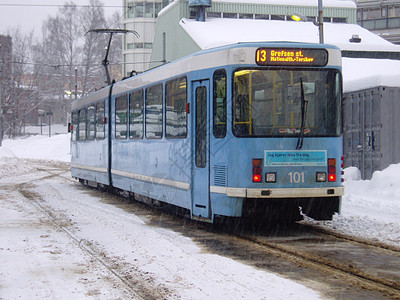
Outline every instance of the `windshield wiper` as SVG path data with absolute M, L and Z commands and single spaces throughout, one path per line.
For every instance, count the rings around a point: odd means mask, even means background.
M 306 116 L 307 108 L 308 101 L 305 100 L 304 89 L 303 82 L 302 78 L 300 78 L 301 96 L 301 124 L 299 136 L 297 143 L 296 149 L 302 149 L 304 137 L 305 123 L 306 119 L 305 121 Z

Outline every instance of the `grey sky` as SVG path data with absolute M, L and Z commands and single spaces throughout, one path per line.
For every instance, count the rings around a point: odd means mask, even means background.
M 64 5 L 67 0 L 0 0 L 0 34 L 6 34 L 7 30 L 19 26 L 21 30 L 25 33 L 32 31 L 33 28 L 36 36 L 40 36 L 42 21 L 46 19 L 50 15 L 55 16 L 59 8 L 52 5 Z M 122 15 L 122 0 L 100 0 L 105 5 L 105 13 L 107 17 L 112 15 L 115 11 L 119 10 Z M 90 2 L 87 0 L 73 0 L 71 1 L 78 5 L 86 5 Z M 112 7 L 106 7 L 108 6 L 114 6 Z

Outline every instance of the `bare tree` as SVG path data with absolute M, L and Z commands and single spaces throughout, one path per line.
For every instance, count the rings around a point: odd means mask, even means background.
M 2 100 L 3 108 L 3 126 L 4 134 L 13 137 L 20 135 L 28 116 L 36 109 L 40 101 L 37 89 L 38 78 L 35 74 L 30 63 L 33 44 L 33 32 L 26 34 L 22 34 L 20 28 L 16 28 L 9 31 L 9 35 L 12 36 L 12 50 L 10 66 L 11 66 L 7 72 L 3 77 L 3 96 Z
M 13 63 L 8 74 L 3 74 L 2 81 L 3 89 L 2 97 L 4 117 L 4 130 L 6 135 L 15 136 L 20 134 L 28 116 L 35 115 L 38 123 L 38 108 L 45 112 L 58 111 L 60 116 L 59 120 L 67 124 L 70 113 L 70 105 L 73 98 L 76 82 L 79 86 L 78 94 L 83 95 L 87 94 L 106 85 L 102 61 L 105 55 L 105 48 L 108 42 L 108 36 L 99 34 L 86 34 L 90 29 L 101 28 L 121 28 L 121 16 L 117 13 L 109 20 L 105 19 L 103 4 L 98 0 L 90 0 L 90 5 L 80 8 L 71 1 L 65 3 L 55 16 L 49 16 L 43 23 L 41 41 L 34 43 L 33 38 L 33 32 L 25 35 L 18 30 L 10 31 L 13 41 Z M 117 80 L 121 78 L 122 43 L 120 35 L 116 35 L 113 39 L 109 55 L 111 77 Z M 66 95 L 68 91 L 73 93 Z M 32 119 L 31 124 L 36 122 Z

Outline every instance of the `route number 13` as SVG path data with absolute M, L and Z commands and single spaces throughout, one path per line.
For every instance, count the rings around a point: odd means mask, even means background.
M 304 183 L 304 172 L 290 172 L 289 175 L 290 183 Z

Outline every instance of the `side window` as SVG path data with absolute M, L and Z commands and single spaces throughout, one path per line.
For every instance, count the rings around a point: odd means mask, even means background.
M 101 102 L 96 104 L 96 139 L 104 139 L 105 137 L 105 126 L 104 122 L 105 118 L 105 105 L 104 101 Z
M 163 132 L 162 128 L 163 122 L 163 105 L 162 101 L 163 91 L 163 86 L 161 83 L 156 85 L 148 87 L 146 90 L 145 114 L 146 126 L 146 138 L 155 139 L 161 139 Z
M 82 141 L 86 140 L 86 109 L 81 109 L 80 111 L 79 109 L 78 123 L 79 121 L 78 130 L 78 140 Z
M 71 132 L 71 139 L 72 141 L 76 141 L 77 140 L 78 126 L 78 113 L 77 111 L 73 111 L 71 115 L 71 125 L 72 123 Z
M 205 168 L 207 165 L 207 89 L 205 86 L 201 86 L 196 89 L 196 97 L 195 101 L 196 109 L 196 114 L 195 119 L 196 117 L 195 128 L 196 132 L 195 141 L 195 163 L 198 168 Z
M 128 127 L 127 129 L 128 103 L 127 94 L 119 96 L 118 96 L 115 101 L 115 137 L 118 139 L 126 139 L 127 137 L 127 133 Z
M 143 90 L 141 89 L 130 93 L 129 112 L 129 138 L 139 139 L 143 138 L 144 110 L 144 105 Z
M 166 138 L 185 138 L 187 135 L 187 115 L 186 111 L 187 95 L 187 81 L 186 77 L 182 77 L 174 80 L 172 80 L 166 83 L 165 91 L 166 103 Z
M 94 140 L 95 136 L 95 109 L 94 105 L 92 105 L 87 108 L 87 139 L 90 140 Z
M 227 92 L 226 83 L 227 85 L 226 70 L 218 70 L 214 73 L 213 80 L 213 131 L 214 137 L 219 138 L 223 138 L 226 136 L 227 126 L 227 111 L 226 90 Z

